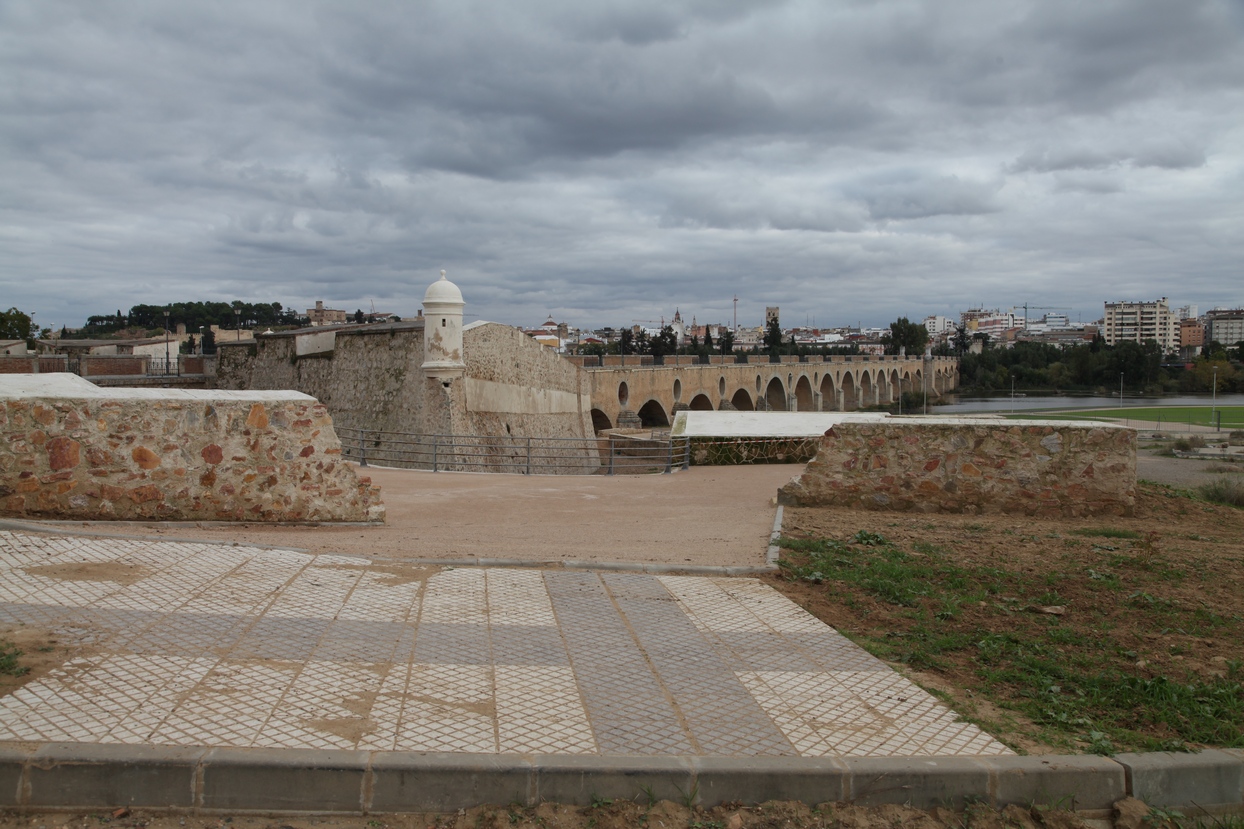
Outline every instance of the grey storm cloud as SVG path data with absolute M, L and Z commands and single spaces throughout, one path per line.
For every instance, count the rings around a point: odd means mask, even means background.
M 639 0 L 346 4 L 327 0 L 166 4 L 137 0 L 10 0 L 0 6 L 0 272 L 1 305 L 38 311 L 38 322 L 74 325 L 117 306 L 191 299 L 239 299 L 415 312 L 424 287 L 443 266 L 462 287 L 472 316 L 525 324 L 550 313 L 578 325 L 616 324 L 681 311 L 702 321 L 726 321 L 740 296 L 740 321 L 756 324 L 765 305 L 781 305 L 787 319 L 884 324 L 894 318 L 1023 301 L 1073 307 L 1090 320 L 1106 298 L 1160 296 L 1207 305 L 1244 302 L 1238 263 L 1244 260 L 1244 7 L 1236 0 L 969 0 L 944 4 L 929 0 Z

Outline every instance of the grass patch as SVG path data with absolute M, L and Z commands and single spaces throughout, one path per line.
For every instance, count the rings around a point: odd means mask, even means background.
M 1135 531 L 1109 528 L 1081 528 L 1068 531 L 1072 534 L 1083 537 L 1095 537 L 1119 539 L 1138 539 L 1142 538 L 1141 533 Z
M 1069 420 L 1130 420 L 1168 424 L 1189 424 L 1209 426 L 1218 424 L 1217 415 L 1221 413 L 1221 426 L 1225 428 L 1238 428 L 1244 425 L 1244 406 L 1132 407 L 1119 408 L 1083 410 L 1078 412 L 1065 411 L 1054 413 L 1036 412 L 1010 415 L 1006 417 Z
M 1197 493 L 1207 501 L 1238 507 L 1244 507 L 1244 481 L 1233 478 L 1224 478 L 1200 486 Z
M 1110 544 L 1069 555 L 1062 567 L 1051 560 L 1048 570 L 1007 569 L 1006 562 L 976 561 L 927 542 L 912 541 L 910 551 L 875 533 L 862 531 L 843 538 L 781 538 L 783 577 L 823 597 L 841 615 L 834 620 L 844 634 L 880 658 L 957 677 L 961 687 L 973 687 L 978 695 L 1030 719 L 1050 745 L 1106 754 L 1131 750 L 1181 750 L 1190 745 L 1244 747 L 1244 664 L 1229 660 L 1218 673 L 1197 675 L 1171 667 L 1158 673 L 1146 667 L 1158 652 L 1182 658 L 1201 636 L 1234 638 L 1244 632 L 1244 619 L 1218 614 L 1175 592 L 1185 573 L 1163 557 L 1156 535 L 1109 528 L 1087 528 L 1071 531 L 1079 536 L 1134 540 L 1126 554 Z M 1138 643 L 1153 642 L 1153 652 L 1137 653 Z
M 27 674 L 28 669 L 19 665 L 18 660 L 23 652 L 10 642 L 0 639 L 0 674 L 17 677 Z

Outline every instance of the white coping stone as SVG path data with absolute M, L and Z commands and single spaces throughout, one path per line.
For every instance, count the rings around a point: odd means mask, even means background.
M 840 423 L 878 422 L 883 421 L 891 425 L 911 425 L 928 424 L 973 426 L 988 425 L 1023 426 L 1042 425 L 1065 428 L 1127 429 L 1131 427 L 1094 421 L 1039 419 L 1013 419 L 990 415 L 979 416 L 917 415 L 896 417 L 883 413 L 684 411 L 676 415 L 672 435 L 680 437 L 820 437 L 831 427 Z
M 282 390 L 242 391 L 210 389 L 134 388 L 120 387 L 102 388 L 72 373 L 42 373 L 38 374 L 0 374 L 0 400 L 47 399 L 52 398 L 129 400 L 242 401 L 315 401 L 314 397 L 299 392 Z
M 804 412 L 689 411 L 677 412 L 673 429 L 673 435 L 684 437 L 818 437 L 834 425 L 845 422 L 876 422 L 890 418 L 886 413 Z

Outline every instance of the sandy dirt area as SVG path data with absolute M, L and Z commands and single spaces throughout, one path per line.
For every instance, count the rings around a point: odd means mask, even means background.
M 792 464 L 737 467 L 696 467 L 675 473 L 634 476 L 541 476 L 438 472 L 370 468 L 360 471 L 381 486 L 388 517 L 385 526 L 308 527 L 243 524 L 237 526 L 99 522 L 72 525 L 76 529 L 287 547 L 318 553 L 336 552 L 394 559 L 491 557 L 543 561 L 615 561 L 701 565 L 762 565 L 776 510 L 773 500 L 778 488 L 802 469 Z
M 1149 810 L 1142 802 L 1130 799 L 1118 803 L 1114 818 L 1086 822 L 1080 815 L 1061 809 L 1010 807 L 1000 810 L 973 804 L 963 813 L 940 807 L 928 811 L 896 805 L 866 807 L 846 803 L 813 805 L 791 802 L 772 802 L 751 807 L 728 805 L 707 809 L 693 808 L 667 801 L 647 803 L 641 794 L 635 801 L 601 801 L 589 807 L 547 803 L 531 808 L 516 806 L 488 806 L 447 814 L 379 814 L 362 817 L 334 816 L 289 816 L 278 818 L 254 815 L 181 815 L 123 809 L 70 813 L 0 813 L 0 829 L 98 829 L 107 823 L 119 829 L 629 829 L 830 829 L 891 829 L 896 826 L 917 829 L 1012 829 L 1161 826 L 1161 821 L 1141 823 Z

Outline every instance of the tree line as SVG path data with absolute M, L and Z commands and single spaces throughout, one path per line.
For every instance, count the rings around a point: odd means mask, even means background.
M 1232 349 L 1213 341 L 1203 348 L 1203 354 L 1189 363 L 1165 362 L 1160 346 L 1153 339 L 1140 344 L 1128 340 L 1109 347 L 1099 333 L 1091 342 L 1064 348 L 1042 343 L 1020 342 L 1009 348 L 985 348 L 979 353 L 964 352 L 960 356 L 960 385 L 963 390 L 981 392 L 1009 390 L 1013 387 L 1018 390 L 1114 392 L 1122 386 L 1127 391 L 1153 394 L 1210 392 L 1216 379 L 1218 393 L 1244 392 L 1244 341 Z

